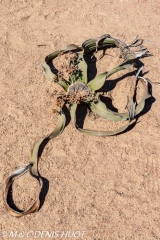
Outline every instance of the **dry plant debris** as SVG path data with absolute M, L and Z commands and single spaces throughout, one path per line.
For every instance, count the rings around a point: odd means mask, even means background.
M 80 46 L 71 44 L 46 56 L 45 61 L 42 65 L 44 73 L 49 80 L 52 80 L 62 87 L 62 92 L 59 93 L 55 91 L 54 94 L 57 95 L 56 105 L 54 108 L 58 115 L 58 123 L 54 131 L 46 137 L 41 138 L 35 142 L 32 148 L 30 158 L 31 160 L 29 164 L 19 167 L 10 175 L 6 181 L 4 197 L 5 199 L 5 205 L 9 213 L 14 216 L 19 217 L 37 211 L 40 206 L 40 193 L 43 183 L 38 171 L 38 156 L 40 147 L 44 141 L 47 141 L 61 134 L 65 126 L 66 117 L 62 109 L 65 104 L 69 109 L 72 121 L 78 131 L 91 136 L 112 136 L 124 132 L 132 123 L 136 121 L 136 117 L 143 109 L 145 105 L 145 100 L 150 97 L 148 86 L 148 80 L 139 75 L 143 69 L 143 65 L 139 68 L 137 64 L 137 59 L 144 57 L 148 54 L 148 49 L 142 46 L 143 40 L 135 38 L 131 44 L 126 44 L 120 40 L 112 37 L 108 33 L 100 37 L 87 40 Z M 111 110 L 106 105 L 101 99 L 101 95 L 99 90 L 103 87 L 108 77 L 119 71 L 127 69 L 131 70 L 136 67 L 133 96 L 127 101 L 127 112 L 123 113 L 119 113 Z M 30 171 L 31 176 L 37 179 L 39 186 L 37 198 L 33 204 L 26 210 L 20 210 L 12 208 L 8 198 L 9 190 L 14 180 L 27 172 Z M 87 103 L 92 112 L 107 120 L 116 122 L 123 121 L 127 121 L 127 123 L 122 127 L 113 131 L 103 131 L 99 130 L 83 129 L 78 126 L 76 122 L 76 113 L 77 105 L 84 102 Z M 93 61 L 95 61 L 95 55 L 99 50 L 103 50 L 103 56 L 108 48 L 120 48 L 122 63 L 109 71 L 99 74 L 89 81 L 87 69 L 88 69 L 87 60 L 87 56 Z M 135 100 L 136 87 L 139 80 L 142 82 L 143 92 L 141 99 L 138 104 Z M 57 58 L 58 60 L 58 69 L 54 66 L 53 61 Z

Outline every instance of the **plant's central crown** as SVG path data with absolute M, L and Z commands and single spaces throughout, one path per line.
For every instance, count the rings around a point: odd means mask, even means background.
M 69 95 L 70 102 L 79 103 L 82 101 L 84 102 L 85 101 L 90 102 L 88 101 L 93 99 L 91 88 L 85 84 L 81 82 L 74 82 L 76 83 L 71 84 L 68 89 L 68 97 Z
M 81 82 L 77 82 L 73 83 L 73 84 L 69 86 L 68 91 L 69 94 L 78 94 L 82 97 L 88 97 L 92 94 L 91 89 L 90 87 L 85 84 Z

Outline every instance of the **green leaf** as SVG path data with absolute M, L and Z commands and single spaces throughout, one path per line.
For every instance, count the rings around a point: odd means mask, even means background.
M 57 51 L 55 51 L 45 57 L 45 61 L 47 64 L 50 60 L 51 61 L 58 56 L 61 51 L 59 50 Z
M 74 50 L 81 51 L 82 49 L 82 47 L 80 47 L 74 44 L 70 44 L 68 45 L 67 45 L 60 50 L 56 51 L 53 52 L 45 57 L 45 62 L 41 65 L 43 69 L 44 73 L 48 80 L 53 80 L 53 78 L 57 78 L 58 79 L 56 74 L 54 74 L 51 70 L 50 63 L 52 63 L 52 60 L 56 58 L 59 54 L 63 52 L 64 53 L 70 51 L 76 51 Z M 66 90 L 66 85 L 65 87 L 63 81 L 58 83 Z
M 102 49 L 110 47 L 117 47 L 117 43 L 114 39 L 108 38 L 107 38 L 104 40 L 103 41 L 104 37 L 100 38 L 102 37 L 99 38 L 91 39 L 85 41 L 82 45 L 83 49 L 83 54 L 85 54 L 83 55 L 88 54 L 97 50 L 98 47 L 99 50 Z
M 89 39 L 85 41 L 82 45 L 83 50 L 83 54 L 87 54 L 91 52 L 95 51 L 96 47 L 96 39 Z
M 94 92 L 97 90 L 98 90 L 103 87 L 104 84 L 106 79 L 107 75 L 108 72 L 103 72 L 105 73 L 102 73 L 97 76 L 87 84 L 91 89 L 93 93 Z
M 99 100 L 97 103 L 92 102 L 90 105 L 91 110 L 98 115 L 103 118 L 110 121 L 114 121 L 116 122 L 120 121 L 124 121 L 128 119 L 129 117 L 130 116 L 126 113 L 127 114 L 122 114 L 112 111 L 106 107 L 106 106 L 103 102 Z
M 107 77 L 105 78 L 107 78 L 117 72 L 125 69 L 129 69 L 133 67 L 135 67 L 135 63 L 134 60 L 128 60 L 118 66 L 114 68 L 107 73 Z
M 98 98 L 98 102 L 96 103 L 92 102 L 90 103 L 90 107 L 93 112 L 97 114 L 101 117 L 110 121 L 116 121 L 114 122 L 128 120 L 130 114 L 130 118 L 132 119 L 140 113 L 143 109 L 145 105 L 145 100 L 150 97 L 150 95 L 148 91 L 148 85 L 147 81 L 142 81 L 143 85 L 143 94 L 141 99 L 138 105 L 136 107 L 136 103 L 133 102 L 133 99 L 132 99 L 128 102 L 127 106 L 129 113 L 118 113 L 111 110 L 101 101 L 100 102 L 99 94 L 97 94 Z
M 123 132 L 129 127 L 130 123 L 131 125 L 130 120 L 126 125 L 113 131 L 105 131 L 95 130 L 85 129 L 79 128 L 77 125 L 76 127 L 78 131 L 84 134 L 92 136 L 99 136 L 103 137 L 112 136 Z
M 139 103 L 136 108 L 135 113 L 135 115 L 138 115 L 144 108 L 145 104 L 145 100 L 151 96 L 149 93 L 148 86 L 148 82 L 146 81 L 147 82 L 142 81 L 143 87 L 143 94 L 141 99 Z
M 77 130 L 82 133 L 87 135 L 94 136 L 103 136 L 101 137 L 112 136 L 123 132 L 134 122 L 136 121 L 134 120 L 131 121 L 130 116 L 129 114 L 129 119 L 127 124 L 122 127 L 119 128 L 113 131 L 104 131 L 98 130 L 84 129 L 80 128 L 76 125 Z
M 132 111 L 131 112 L 129 106 L 128 108 L 128 123 L 122 127 L 119 128 L 113 131 L 105 131 L 97 130 L 85 129 L 79 128 L 76 124 L 76 127 L 78 131 L 87 135 L 96 136 L 103 136 L 101 137 L 111 136 L 124 132 L 130 125 L 132 123 L 136 121 L 132 119 L 131 120 L 132 115 L 131 117 Z M 102 109 L 104 108 L 103 104 L 100 103 L 100 108 L 102 112 L 102 116 L 105 117 L 105 113 L 103 113 Z
M 76 114 L 77 104 L 73 103 L 70 105 L 70 114 L 72 123 L 75 125 L 76 118 Z
M 33 165 L 31 169 L 31 173 L 34 175 L 38 176 L 38 168 L 37 170 L 38 162 L 38 154 L 39 148 L 43 141 L 45 140 L 49 140 L 56 137 L 61 134 L 65 126 L 65 121 L 66 119 L 64 114 L 61 110 L 58 115 L 58 123 L 55 129 L 52 133 L 47 136 L 43 138 L 41 138 L 34 143 L 32 148 L 31 153 L 30 160 L 31 158 L 31 163 L 33 163 Z
M 132 52 L 130 49 L 130 47 L 134 46 L 138 46 L 142 45 L 143 40 L 138 40 L 137 38 L 130 44 L 126 44 L 120 40 L 115 38 L 112 38 L 109 34 L 105 34 L 97 38 L 91 39 L 86 40 L 82 45 L 82 46 L 84 50 L 84 54 L 88 54 L 95 51 L 97 52 L 97 50 L 104 49 L 110 47 L 117 47 L 121 50 L 122 58 L 126 60 L 139 58 L 144 56 L 148 53 L 148 49 L 146 48 L 142 48 L 142 46 L 136 51 Z M 137 42 L 138 42 L 138 44 L 134 44 Z
M 65 91 L 67 92 L 69 86 L 69 82 L 68 82 L 64 79 L 60 80 L 58 80 L 57 83 L 61 86 L 62 86 Z
M 49 140 L 56 137 L 62 133 L 64 129 L 66 121 L 66 119 L 65 115 L 62 111 L 62 109 L 58 114 L 58 123 L 54 131 L 45 138 L 47 140 Z
M 82 54 L 78 54 L 78 58 L 75 60 L 74 65 L 76 68 L 77 69 L 73 71 L 73 73 L 70 78 L 71 82 L 73 83 L 77 81 L 80 82 L 87 84 L 87 65 L 84 58 Z
M 105 48 L 106 46 L 110 46 L 110 43 L 112 47 L 112 44 L 117 47 L 120 47 L 120 45 L 118 41 L 117 40 L 117 39 L 112 38 L 109 34 L 106 34 L 102 35 L 103 36 L 97 38 L 96 45 L 96 53 L 99 47 L 100 49 L 101 47 Z
M 100 89 L 101 88 L 102 88 L 105 82 L 105 81 L 108 77 L 121 70 L 126 69 L 133 67 L 134 67 L 134 61 L 132 60 L 127 60 L 127 61 L 123 63 L 115 68 L 114 68 L 108 72 L 101 73 L 88 83 L 88 85 L 92 90 L 93 92 Z
M 79 55 L 77 60 L 78 62 L 78 66 L 77 64 L 78 69 L 80 72 L 79 81 L 83 83 L 87 84 L 88 79 L 87 74 L 87 64 L 82 54 L 77 54 Z
M 65 91 L 67 91 L 69 86 L 69 84 L 65 79 L 59 80 L 57 75 L 52 72 L 49 65 L 48 65 L 45 61 L 42 65 L 43 70 L 45 75 L 48 80 L 53 80 L 54 78 L 55 82 L 56 82 L 61 86 L 63 87 Z
M 51 70 L 49 65 L 45 62 L 41 65 L 43 70 L 43 71 L 45 75 L 48 80 L 53 80 L 53 78 L 57 78 L 58 79 L 56 74 L 54 74 Z
M 39 175 L 38 168 L 38 154 L 40 147 L 44 140 L 49 140 L 58 136 L 63 130 L 65 126 L 65 115 L 64 115 L 61 110 L 58 115 L 58 123 L 54 131 L 46 137 L 42 138 L 41 138 L 34 143 L 31 151 L 31 155 L 30 157 L 31 161 L 32 162 L 27 165 L 25 165 L 22 169 L 22 167 L 13 172 L 12 173 L 7 179 L 6 181 L 4 195 L 5 200 L 5 204 L 6 208 L 10 214 L 11 215 L 16 217 L 20 217 L 34 212 L 38 210 L 40 205 L 39 195 L 41 190 L 42 184 L 41 179 Z M 39 188 L 37 190 L 38 195 L 35 201 L 28 209 L 23 211 L 19 210 L 14 210 L 11 205 L 9 201 L 8 195 L 9 189 L 15 179 L 21 176 L 27 172 L 28 171 L 30 171 L 32 177 L 33 177 L 37 180 L 39 184 Z
M 82 47 L 79 46 L 74 44 L 69 44 L 65 46 L 60 50 L 64 52 L 73 51 L 77 50 L 78 51 L 82 51 L 83 50 Z
M 53 78 L 57 78 L 58 79 L 56 74 L 55 74 L 51 71 L 50 64 L 52 64 L 52 60 L 57 57 L 60 52 L 61 51 L 56 51 L 50 54 L 45 57 L 45 62 L 41 65 L 45 75 L 48 80 L 53 80 Z

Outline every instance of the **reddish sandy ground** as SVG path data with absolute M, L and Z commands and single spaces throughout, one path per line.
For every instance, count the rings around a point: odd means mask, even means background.
M 81 239 L 94 240 L 142 239 L 149 240 L 160 239 L 160 152 L 159 148 L 160 136 L 159 131 L 160 127 L 159 114 L 160 86 L 152 85 L 152 98 L 146 101 L 147 111 L 139 119 L 138 124 L 131 130 L 123 134 L 107 138 L 85 136 L 78 132 L 73 127 L 71 123 L 67 125 L 63 133 L 56 140 L 52 140 L 46 145 L 40 160 L 40 173 L 45 179 L 45 190 L 49 188 L 43 205 L 39 212 L 19 218 L 10 217 L 5 210 L 3 197 L 0 201 L 0 213 L 1 239 L 18 239 L 22 237 L 26 239 L 51 239 L 41 231 L 60 231 L 51 237 L 55 239 Z M 57 123 L 57 117 L 51 112 L 54 107 L 51 95 L 55 84 L 45 78 L 40 67 L 46 55 L 69 43 L 81 44 L 84 40 L 107 33 L 128 43 L 132 41 L 136 35 L 147 40 L 144 44 L 154 56 L 142 59 L 145 66 L 146 77 L 153 81 L 159 81 L 160 71 L 159 63 L 160 59 L 160 5 L 159 0 L 114 0 L 106 1 L 98 0 L 64 1 L 38 0 L 34 1 L 28 0 L 0 0 L 1 20 L 0 35 L 1 59 L 0 63 L 1 69 L 0 95 L 1 101 L 0 129 L 1 133 L 1 165 L 0 172 L 1 196 L 3 195 L 4 181 L 16 166 L 29 162 L 30 149 L 35 140 L 51 132 Z M 15 202 L 21 209 L 26 207 L 35 199 L 36 189 L 36 184 L 28 174 L 15 182 L 13 192 Z M 127 86 L 127 77 L 120 81 L 112 92 L 115 103 L 115 107 L 119 108 L 126 103 L 126 92 L 123 87 Z M 86 118 L 84 125 L 101 129 L 108 129 L 111 123 L 91 115 Z M 112 66 L 101 65 L 105 70 Z M 66 235 L 69 230 L 71 235 Z M 112 80 L 117 78 L 113 75 Z

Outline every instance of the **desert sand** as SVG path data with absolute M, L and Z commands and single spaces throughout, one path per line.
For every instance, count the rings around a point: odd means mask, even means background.
M 42 71 L 41 65 L 46 55 L 70 43 L 80 45 L 87 39 L 97 37 L 107 33 L 129 44 L 136 35 L 145 40 L 144 44 L 148 49 L 152 56 L 141 59 L 144 64 L 145 77 L 154 82 L 159 81 L 160 71 L 159 65 L 160 57 L 160 5 L 159 0 L 108 0 L 104 1 L 100 0 L 63 1 L 40 0 L 34 1 L 28 0 L 0 0 L 0 36 L 1 58 L 0 64 L 1 74 L 0 88 L 1 108 L 0 121 L 1 143 L 0 191 L 1 195 L 0 204 L 0 239 L 71 239 L 104 240 L 134 239 L 149 240 L 160 239 L 160 152 L 159 148 L 160 138 L 160 121 L 159 114 L 160 86 L 152 84 L 152 96 L 146 102 L 146 106 L 133 129 L 117 136 L 103 138 L 87 136 L 78 132 L 69 121 L 62 134 L 47 144 L 42 154 L 39 164 L 39 170 L 44 179 L 43 204 L 38 212 L 18 218 L 10 216 L 5 209 L 3 196 L 5 180 L 16 166 L 29 163 L 30 150 L 35 140 L 52 132 L 57 122 L 57 117 L 52 111 L 54 107 L 54 100 L 52 94 L 55 88 L 55 83 L 46 79 Z M 19 208 L 25 209 L 35 200 L 37 183 L 27 174 L 13 183 L 13 193 L 14 201 Z M 121 78 L 112 93 L 114 107 L 124 112 L 127 97 L 128 77 Z M 109 129 L 113 124 L 91 114 L 87 114 L 84 125 L 96 129 Z M 113 67 L 114 61 L 110 55 L 110 60 L 99 66 L 103 71 Z M 122 77 L 122 72 L 117 75 L 113 75 L 110 80 Z

